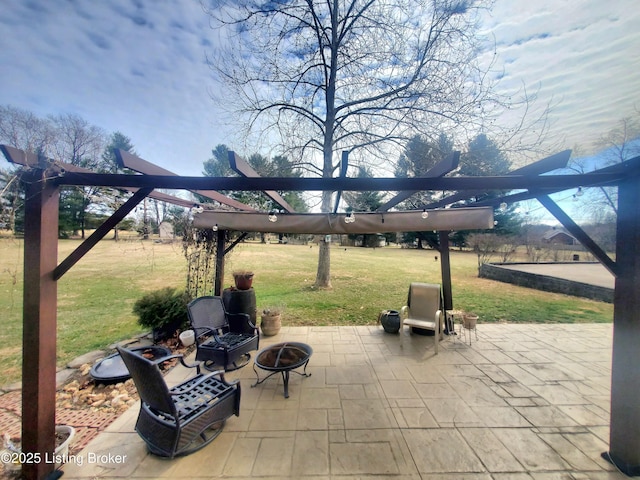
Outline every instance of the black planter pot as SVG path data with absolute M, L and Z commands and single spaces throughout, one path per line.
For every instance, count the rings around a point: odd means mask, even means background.
M 400 329 L 400 316 L 398 311 L 394 310 L 383 310 L 379 316 L 379 320 L 385 332 L 390 333 L 398 333 Z

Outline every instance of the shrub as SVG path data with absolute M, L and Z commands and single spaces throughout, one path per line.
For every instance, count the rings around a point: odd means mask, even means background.
M 150 292 L 135 302 L 133 311 L 138 317 L 138 322 L 141 326 L 153 329 L 161 329 L 175 326 L 175 329 L 187 327 L 188 323 L 187 305 L 190 300 L 189 295 L 185 292 L 181 292 L 174 288 L 166 287 L 161 289 Z

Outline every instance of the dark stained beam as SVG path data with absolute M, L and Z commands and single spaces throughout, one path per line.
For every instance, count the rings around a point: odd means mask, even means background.
M 174 173 L 136 156 L 124 150 L 116 149 L 116 159 L 121 167 L 130 169 L 143 174 L 148 175 L 178 176 Z M 241 210 L 254 211 L 254 208 L 241 202 L 235 200 L 213 190 L 190 190 L 204 197 Z M 186 202 L 191 206 L 195 202 Z
M 235 171 L 244 177 L 249 178 L 260 178 L 260 175 L 243 159 L 233 151 L 229 151 L 228 156 L 230 167 Z M 295 211 L 277 191 L 271 189 L 271 190 L 264 189 L 261 191 L 272 200 L 284 208 L 287 212 L 292 213 Z M 270 180 L 270 178 L 266 178 L 266 180 Z
M 221 229 L 216 232 L 216 251 L 215 266 L 214 289 L 213 296 L 222 296 L 224 287 L 225 259 L 226 231 Z
M 570 216 L 565 213 L 551 198 L 545 195 L 535 197 L 585 248 L 587 248 L 616 278 L 619 274 L 618 264 L 611 259 L 604 250 L 601 249 L 593 239 L 572 220 Z
M 59 191 L 56 186 L 42 180 L 42 170 L 33 170 L 22 176 L 26 186 L 25 203 L 24 253 L 23 327 L 22 402 L 22 453 L 33 454 L 27 458 L 41 457 L 42 461 L 23 463 L 22 468 L 23 478 L 42 479 L 54 469 L 54 464 L 45 462 L 44 458 L 51 458 L 54 451 L 55 430 L 56 376 L 57 283 L 53 274 L 57 261 Z
M 54 279 L 58 280 L 102 239 L 112 229 L 121 221 L 143 200 L 152 192 L 151 188 L 147 187 L 139 190 L 130 198 L 110 217 L 104 222 L 80 245 L 55 268 L 54 275 Z
M 444 310 L 452 310 L 453 308 L 452 283 L 451 278 L 450 259 L 449 231 L 439 231 L 438 233 L 439 239 L 442 283 Z
M 6 145 L 0 145 L 0 149 L 8 161 L 15 164 L 25 166 L 41 168 L 46 168 L 50 162 L 45 158 L 32 153 L 23 151 L 14 147 Z
M 459 166 L 460 151 L 454 151 L 446 158 L 438 163 L 433 167 L 423 176 L 418 178 L 437 177 L 441 177 L 454 170 Z M 398 194 L 391 199 L 379 208 L 378 211 L 387 211 L 401 202 L 405 200 L 419 191 L 405 191 Z
M 627 476 L 640 476 L 640 402 L 637 397 L 640 389 L 640 241 L 640 178 L 633 178 L 619 186 L 618 200 L 616 261 L 619 267 L 619 273 L 615 281 L 612 360 L 611 370 L 610 450 L 602 456 L 612 461 Z
M 43 166 L 58 174 L 68 171 L 80 173 L 93 173 L 93 171 L 67 163 L 44 158 L 31 153 L 24 152 L 13 147 L 2 145 L 1 147 L 4 154 L 8 161 L 15 164 L 30 167 L 40 168 Z M 149 197 L 157 200 L 188 208 L 193 206 L 194 202 L 160 192 L 152 192 Z M 139 189 L 135 188 L 121 188 L 131 193 L 134 193 Z
M 506 175 L 513 176 L 536 176 L 558 169 L 566 167 L 571 155 L 571 150 L 565 150 L 510 172 Z M 486 191 L 482 188 L 464 191 L 450 195 L 439 201 L 422 206 L 425 208 L 437 208 L 460 201 L 469 199 Z
M 146 187 L 176 189 L 201 189 L 261 191 L 271 188 L 279 190 L 304 191 L 328 191 L 417 190 L 507 190 L 530 189 L 565 189 L 605 185 L 615 185 L 625 178 L 640 174 L 640 156 L 636 165 L 622 172 L 578 174 L 574 175 L 522 176 L 458 177 L 424 178 L 304 178 L 282 177 L 258 178 L 199 177 L 106 174 L 79 174 L 72 172 L 67 172 L 53 180 L 59 185 L 88 185 L 118 187 Z

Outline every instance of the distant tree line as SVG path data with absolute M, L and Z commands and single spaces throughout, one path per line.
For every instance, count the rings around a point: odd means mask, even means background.
M 121 149 L 136 154 L 133 145 L 127 136 L 117 131 L 110 134 L 75 114 L 52 115 L 42 118 L 29 111 L 10 106 L 0 106 L 0 142 L 39 156 L 43 158 L 64 162 L 99 173 L 122 173 L 116 162 L 114 149 Z M 117 189 L 97 187 L 63 187 L 60 193 L 59 234 L 61 238 L 76 236 L 84 239 L 88 230 L 94 229 L 126 201 L 128 194 Z M 20 181 L 23 167 L 11 165 L 7 168 L 0 168 L 0 226 L 15 233 L 23 232 L 24 214 L 23 210 L 24 194 Z M 125 219 L 114 232 L 114 238 L 118 239 L 118 229 L 138 229 L 142 235 L 157 229 L 161 222 L 178 214 L 181 209 L 174 209 L 154 200 L 148 200 L 139 221 L 129 218 Z

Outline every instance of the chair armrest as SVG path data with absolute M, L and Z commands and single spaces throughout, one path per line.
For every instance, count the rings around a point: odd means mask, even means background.
M 209 327 L 193 327 L 192 325 L 192 330 L 194 330 L 195 335 L 196 339 L 203 335 L 212 335 L 214 334 L 214 330 Z
M 401 320 L 403 320 L 409 316 L 409 307 L 407 306 L 403 306 L 400 311 L 400 316 Z
M 196 368 L 197 374 L 201 374 L 200 368 L 202 362 L 191 363 L 187 363 L 183 355 L 181 354 L 173 354 L 159 358 L 152 361 L 154 364 L 158 365 L 164 362 L 175 358 L 179 359 L 182 365 L 187 368 Z
M 435 318 L 436 332 L 439 333 L 442 331 L 442 324 L 444 311 L 442 310 L 437 310 L 435 314 Z
M 207 335 L 214 338 L 216 342 L 223 346 L 227 344 L 220 336 L 217 329 L 213 329 L 209 327 L 192 327 L 195 333 L 196 342 L 199 346 L 202 342 L 200 339 L 203 335 Z

